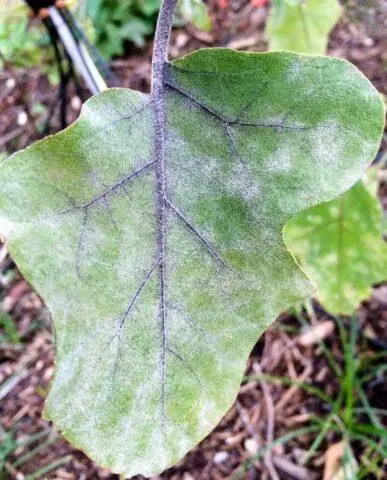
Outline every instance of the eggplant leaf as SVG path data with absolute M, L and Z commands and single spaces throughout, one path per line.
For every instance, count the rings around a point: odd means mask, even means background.
M 271 12 L 267 22 L 266 33 L 269 38 L 269 50 L 289 50 L 302 53 L 306 52 L 320 54 L 325 54 L 327 46 L 329 33 L 340 17 L 341 9 L 339 2 L 336 0 L 274 0 L 272 6 Z
M 361 301 L 369 297 L 373 284 L 383 281 L 387 278 L 387 244 L 382 237 L 382 209 L 377 196 L 364 186 L 363 180 L 359 182 L 338 198 L 326 203 L 314 207 L 296 216 L 287 223 L 284 236 L 286 244 L 299 261 L 304 270 L 316 283 L 318 296 L 326 308 L 334 314 L 351 314 Z
M 0 229 L 20 270 L 42 296 L 52 312 L 56 337 L 56 373 L 46 405 L 46 416 L 54 421 L 68 439 L 99 463 L 125 476 L 156 473 L 176 462 L 214 428 L 237 396 L 248 355 L 257 339 L 282 310 L 311 294 L 311 285 L 286 248 L 282 236 L 283 224 L 293 215 L 324 200 L 330 200 L 356 182 L 376 153 L 382 132 L 384 108 L 377 92 L 356 68 L 342 60 L 282 52 L 266 53 L 241 53 L 225 49 L 201 50 L 165 66 L 163 77 L 165 92 L 165 136 L 161 137 L 154 125 L 155 97 L 124 89 L 107 90 L 87 102 L 78 121 L 66 130 L 15 155 L 2 163 L 0 179 Z M 165 150 L 165 163 L 158 160 L 155 145 Z

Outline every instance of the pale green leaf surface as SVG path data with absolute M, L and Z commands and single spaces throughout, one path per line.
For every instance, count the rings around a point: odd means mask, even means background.
M 68 129 L 13 156 L 2 164 L 0 179 L 0 229 L 19 268 L 46 301 L 52 313 L 56 335 L 56 374 L 46 405 L 46 415 L 54 421 L 68 439 L 101 464 L 126 476 L 158 472 L 177 461 L 215 427 L 236 397 L 250 350 L 260 335 L 282 310 L 311 294 L 311 285 L 284 246 L 281 228 L 291 215 L 345 191 L 360 177 L 377 150 L 383 123 L 383 109 L 377 92 L 360 72 L 345 61 L 287 53 L 240 53 L 225 49 L 201 50 L 165 67 L 167 132 L 165 175 L 167 198 L 162 204 L 167 216 L 165 253 L 157 245 L 156 185 L 153 161 L 153 106 L 151 97 L 129 90 L 111 89 L 86 102 L 79 120 Z M 165 270 L 165 283 L 159 275 L 160 264 Z
M 308 52 L 318 54 L 325 54 L 327 46 L 329 33 L 339 19 L 341 12 L 341 8 L 338 0 L 279 0 L 273 2 L 272 9 L 267 22 L 266 32 L 269 40 L 269 50 L 290 50 L 298 52 Z
M 371 293 L 372 285 L 387 278 L 387 244 L 382 237 L 382 213 L 380 203 L 375 193 L 374 194 L 364 185 L 363 181 L 359 181 L 355 186 L 333 201 L 316 206 L 292 219 L 286 225 L 284 238 L 288 247 L 296 257 L 304 270 L 316 283 L 318 296 L 325 307 L 333 313 L 349 314 L 353 312 L 362 300 L 366 299 Z

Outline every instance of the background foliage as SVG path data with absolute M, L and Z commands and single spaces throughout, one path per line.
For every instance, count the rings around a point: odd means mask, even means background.
M 306 272 L 316 283 L 319 298 L 326 309 L 333 313 L 352 313 L 362 301 L 369 297 L 373 285 L 386 279 L 387 271 L 387 244 L 383 239 L 381 226 L 382 212 L 380 202 L 374 189 L 367 189 L 363 181 L 359 181 L 357 184 L 340 197 L 327 203 L 314 207 L 291 220 L 287 225 L 285 231 L 285 241 Z
M 68 3 L 93 43 L 106 59 L 123 54 L 126 48 L 130 42 L 139 47 L 144 47 L 146 39 L 150 39 L 155 27 L 161 0 L 73 0 Z M 6 61 L 12 61 L 13 66 L 20 67 L 32 66 L 39 64 L 44 67 L 50 59 L 44 53 L 45 49 L 49 44 L 48 38 L 39 21 L 30 22 L 26 5 L 20 0 L 0 0 L 0 50 L 2 54 L 0 58 L 0 66 Z M 182 25 L 187 22 L 191 22 L 199 29 L 207 31 L 211 28 L 211 23 L 206 6 L 202 0 L 180 0 L 176 20 L 177 24 Z
M 270 50 L 289 50 L 299 52 L 321 54 L 325 54 L 327 46 L 328 35 L 340 17 L 341 9 L 338 0 L 273 0 L 272 5 L 271 13 L 267 21 L 266 32 L 268 38 Z

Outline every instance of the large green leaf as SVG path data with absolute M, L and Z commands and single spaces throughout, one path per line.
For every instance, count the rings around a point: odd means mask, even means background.
M 248 355 L 256 340 L 282 310 L 311 293 L 310 284 L 283 244 L 282 229 L 286 220 L 299 211 L 333 197 L 350 187 L 361 175 L 378 148 L 383 122 L 383 108 L 378 94 L 363 75 L 346 61 L 287 53 L 240 53 L 225 49 L 202 50 L 165 66 L 163 78 L 166 91 L 166 141 L 154 129 L 154 98 L 124 89 L 111 89 L 87 101 L 79 120 L 65 131 L 11 157 L 2 164 L 0 179 L 0 227 L 11 253 L 26 278 L 37 288 L 52 312 L 56 335 L 56 374 L 46 405 L 46 413 L 71 441 L 99 463 L 127 476 L 140 472 L 149 475 L 171 465 L 211 431 L 236 398 Z M 155 157 L 154 144 L 165 150 L 165 164 Z
M 381 227 L 382 213 L 379 199 L 365 187 L 363 181 L 359 182 L 339 198 L 312 208 L 289 221 L 285 229 L 285 242 L 301 264 L 306 273 L 316 282 L 318 295 L 326 308 L 333 313 L 352 313 L 362 300 L 369 296 L 372 284 L 387 279 L 387 244 L 383 240 Z
M 306 52 L 320 54 L 324 54 L 326 51 L 329 33 L 340 17 L 341 9 L 339 2 L 336 0 L 274 0 L 271 12 L 267 22 L 266 32 L 269 39 L 269 46 L 270 50 L 290 50 L 298 52 Z

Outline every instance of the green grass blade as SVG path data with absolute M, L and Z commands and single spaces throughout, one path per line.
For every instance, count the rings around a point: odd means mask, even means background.
M 42 451 L 48 446 L 57 440 L 57 435 L 54 431 L 54 434 L 49 438 L 45 441 L 36 447 L 25 454 L 21 456 L 14 462 L 12 464 L 13 467 L 16 468 L 24 464 L 24 463 L 32 458 L 41 451 Z
M 26 438 L 17 441 L 17 447 L 26 446 L 31 444 L 47 436 L 52 432 L 52 428 L 48 428 L 44 430 L 35 434 L 31 435 Z
M 384 458 L 387 458 L 387 449 L 384 445 L 380 445 L 374 440 L 370 438 L 365 435 L 356 433 L 357 432 L 351 432 L 351 440 L 355 439 L 360 441 L 374 449 L 377 452 Z
M 378 428 L 383 428 L 382 424 L 378 418 L 376 413 L 373 408 L 372 408 L 364 391 L 359 385 L 358 387 L 358 393 L 359 397 L 370 420 L 373 425 Z
M 329 366 L 338 378 L 342 378 L 342 370 L 339 364 L 335 359 L 331 352 L 323 340 L 317 338 L 317 342 L 325 357 L 327 361 Z M 296 309 L 292 309 L 292 313 L 297 319 L 303 327 L 307 328 L 311 328 L 310 324 L 308 323 Z
M 69 455 L 68 455 L 57 460 L 43 467 L 32 474 L 29 475 L 25 477 L 25 480 L 37 480 L 42 479 L 44 475 L 61 466 L 65 464 L 71 460 L 73 456 Z
M 341 336 L 343 342 L 345 366 L 344 384 L 345 398 L 345 404 L 343 416 L 343 420 L 346 425 L 350 425 L 353 419 L 353 411 L 355 400 L 355 385 L 357 381 L 356 375 L 357 371 L 356 350 L 357 331 L 355 322 L 356 320 L 354 316 L 352 316 L 349 336 L 345 333 L 343 324 L 341 320 L 339 322 L 341 325 Z
M 324 423 L 323 423 L 321 431 L 319 433 L 313 442 L 306 455 L 303 462 L 304 465 L 307 465 L 308 463 L 320 446 L 328 432 L 331 428 L 332 426 L 332 422 L 334 413 L 333 413 L 328 416 L 328 417 Z
M 306 383 L 294 380 L 289 377 L 282 377 L 273 375 L 265 374 L 260 375 L 248 375 L 243 378 L 243 383 L 248 383 L 252 381 L 256 381 L 265 380 L 271 382 L 278 382 L 286 386 L 296 386 L 310 394 L 314 395 L 330 405 L 334 405 L 334 400 L 321 389 L 313 386 Z
M 305 434 L 310 433 L 317 431 L 319 427 L 315 425 L 310 425 L 312 426 L 302 428 L 286 434 L 267 445 L 259 451 L 256 455 L 252 456 L 242 465 L 240 469 L 230 480 L 239 480 L 243 478 L 245 474 L 253 464 L 256 461 L 263 457 L 266 453 L 268 451 L 279 445 L 282 445 L 293 439 Z

